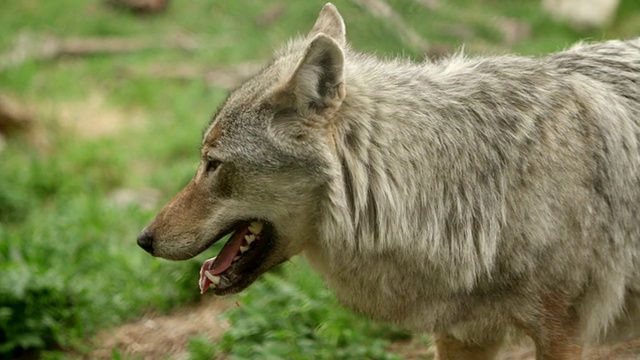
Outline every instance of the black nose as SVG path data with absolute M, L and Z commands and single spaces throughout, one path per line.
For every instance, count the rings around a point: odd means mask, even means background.
M 147 230 L 146 229 L 141 232 L 137 238 L 137 244 L 143 249 L 148 252 L 152 254 L 153 252 L 153 237 L 149 234 Z

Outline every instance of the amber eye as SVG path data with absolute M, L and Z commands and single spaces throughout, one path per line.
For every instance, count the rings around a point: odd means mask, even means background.
M 205 171 L 208 172 L 213 172 L 220 166 L 221 162 L 218 160 L 214 159 L 210 157 L 207 157 L 207 159 Z

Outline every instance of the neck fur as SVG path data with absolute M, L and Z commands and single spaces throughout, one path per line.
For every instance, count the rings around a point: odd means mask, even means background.
M 393 82 L 411 81 L 416 65 L 407 65 L 406 72 L 385 78 L 388 86 L 375 88 L 356 79 L 361 78 L 371 80 L 377 74 L 353 74 L 347 87 L 347 96 L 336 117 L 335 144 L 337 157 L 335 168 L 327 187 L 327 199 L 322 207 L 321 240 L 329 256 L 335 259 L 345 256 L 395 256 L 395 261 L 409 261 L 419 259 L 419 263 L 405 265 L 418 267 L 426 270 L 440 267 L 446 269 L 460 269 L 458 274 L 450 275 L 471 288 L 479 275 L 488 273 L 492 268 L 503 218 L 501 197 L 504 193 L 504 185 L 499 179 L 484 184 L 488 189 L 477 189 L 479 183 L 472 178 L 477 175 L 473 153 L 460 153 L 460 149 L 474 149 L 467 144 L 460 146 L 465 139 L 450 132 L 442 126 L 442 119 L 424 113 L 424 108 L 429 106 L 429 94 L 403 93 L 393 88 Z

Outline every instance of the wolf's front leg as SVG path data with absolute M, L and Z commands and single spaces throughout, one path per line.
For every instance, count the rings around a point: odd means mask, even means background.
M 583 359 L 583 352 L 584 342 L 581 335 L 580 320 L 575 306 L 567 295 L 560 292 L 545 296 L 540 303 L 539 313 L 527 323 L 521 324 L 526 333 L 532 338 L 535 344 L 537 360 L 578 360 Z
M 502 338 L 496 339 L 486 340 L 481 343 L 475 342 L 468 342 L 462 341 L 446 333 L 438 333 L 436 336 L 437 358 L 439 360 L 491 360 L 495 358 L 499 350 L 502 343 Z
M 543 340 L 534 338 L 534 341 L 536 349 L 536 360 L 579 360 L 583 359 L 583 344 L 571 335 L 574 333 L 567 328 L 566 327 L 564 332 L 557 332 L 555 336 L 549 337 Z

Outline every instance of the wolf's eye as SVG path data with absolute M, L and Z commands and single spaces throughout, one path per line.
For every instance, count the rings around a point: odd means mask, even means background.
M 220 161 L 209 157 L 207 157 L 206 162 L 205 172 L 213 172 L 218 168 L 221 163 Z

